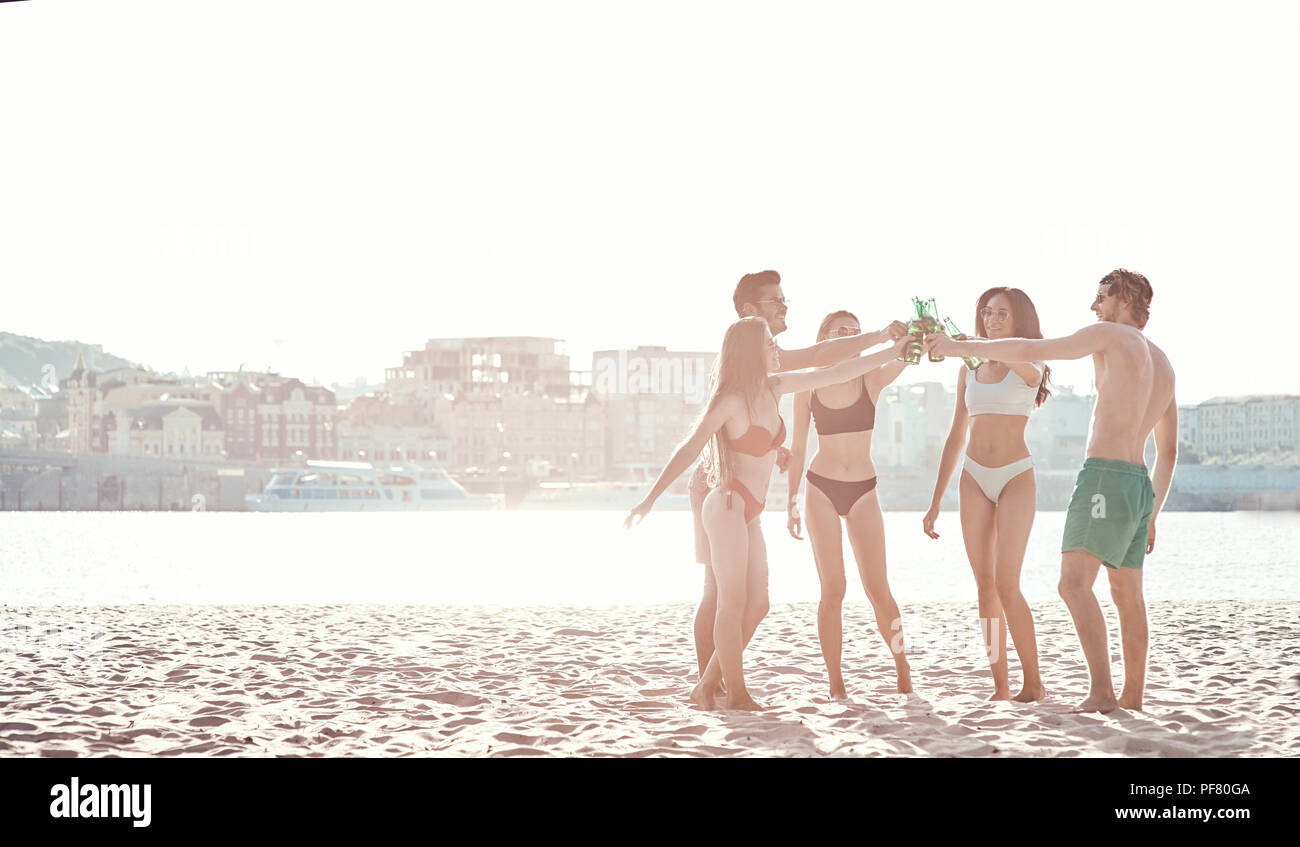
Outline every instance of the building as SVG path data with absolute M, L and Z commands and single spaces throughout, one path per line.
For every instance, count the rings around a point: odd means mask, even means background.
M 1300 395 L 1251 395 L 1234 397 L 1214 397 L 1195 406 L 1179 406 L 1179 441 L 1202 459 L 1225 459 L 1261 454 L 1294 454 L 1300 450 Z
M 539 337 L 430 338 L 423 350 L 404 353 L 402 366 L 385 370 L 385 390 L 370 401 L 359 397 L 354 403 L 361 411 L 349 410 L 346 437 L 340 444 L 341 457 L 359 459 L 363 450 L 367 459 L 416 455 L 430 457 L 448 467 L 534 476 L 564 475 L 590 477 L 603 475 L 605 450 L 603 409 L 591 388 L 590 373 L 572 371 L 559 339 Z
M 893 468 L 936 469 L 950 428 L 955 404 L 955 393 L 937 382 L 923 382 L 907 385 L 885 387 L 877 399 L 872 449 L 873 463 L 878 467 Z
M 564 398 L 569 397 L 571 384 L 569 357 L 559 350 L 561 343 L 558 339 L 536 337 L 437 338 L 428 340 L 424 349 L 404 353 L 401 367 L 385 369 L 385 391 L 397 403 L 444 394 L 495 393 L 532 393 Z
M 593 353 L 592 388 L 599 397 L 605 411 L 604 428 L 605 439 L 604 462 L 608 476 L 624 479 L 643 479 L 658 472 L 690 430 L 708 399 L 710 374 L 716 354 L 709 352 L 672 352 L 663 347 L 640 346 L 632 350 L 607 350 Z
M 1038 407 L 1030 414 L 1025 433 L 1026 441 L 1037 467 L 1043 470 L 1079 470 L 1085 459 L 1092 412 L 1095 404 L 1095 395 L 1076 395 L 1070 387 L 1049 385 L 1050 395 L 1044 404 Z
M 123 456 L 173 459 L 221 459 L 225 446 L 225 434 L 221 426 L 221 418 L 211 406 L 198 404 L 157 403 L 137 409 L 116 408 L 111 411 L 111 423 L 106 429 L 107 453 Z

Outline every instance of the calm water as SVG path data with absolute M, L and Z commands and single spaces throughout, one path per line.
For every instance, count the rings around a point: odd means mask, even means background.
M 508 512 L 349 514 L 161 513 L 0 513 L 0 602 L 10 605 L 320 603 L 340 602 L 605 605 L 691 601 L 697 597 L 703 568 L 694 563 L 689 512 L 656 512 L 632 532 L 623 532 L 621 512 Z M 1300 600 L 1300 515 L 1293 513 L 1169 513 L 1160 519 L 1157 552 L 1148 558 L 1145 579 L 1148 600 Z M 898 602 L 974 601 L 974 589 L 955 511 L 942 513 L 937 542 L 920 533 L 920 513 L 885 513 L 890 581 Z M 773 602 L 816 600 L 819 588 L 809 546 L 785 533 L 783 513 L 764 513 Z M 1063 512 L 1037 515 L 1021 583 L 1029 601 L 1055 600 Z M 850 600 L 862 600 L 861 588 L 850 578 Z

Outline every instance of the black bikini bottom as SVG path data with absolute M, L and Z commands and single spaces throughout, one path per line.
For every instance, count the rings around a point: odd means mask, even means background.
M 809 483 L 815 486 L 826 495 L 840 516 L 846 516 L 858 500 L 876 487 L 877 478 L 873 477 L 865 480 L 855 481 L 846 481 L 834 480 L 827 478 L 808 470 L 805 475 Z

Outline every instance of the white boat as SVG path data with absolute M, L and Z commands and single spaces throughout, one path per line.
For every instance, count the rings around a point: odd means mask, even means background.
M 262 493 L 245 495 L 245 508 L 250 511 L 267 512 L 340 511 L 407 511 L 488 509 L 501 507 L 503 499 L 499 494 L 471 495 L 439 468 L 424 468 L 414 465 L 396 465 L 377 468 L 371 463 L 308 461 L 305 467 L 273 469 L 271 481 Z

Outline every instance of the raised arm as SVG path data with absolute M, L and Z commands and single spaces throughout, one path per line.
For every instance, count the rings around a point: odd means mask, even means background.
M 891 347 L 868 355 L 852 358 L 831 367 L 810 371 L 790 373 L 784 372 L 772 375 L 771 384 L 774 391 L 779 394 L 807 391 L 844 382 L 862 376 L 871 370 L 888 364 L 898 358 L 906 347 L 909 340 L 905 337 Z
M 1149 523 L 1147 553 L 1152 553 L 1155 543 L 1156 521 L 1170 489 L 1178 452 L 1178 415 L 1176 398 L 1171 397 L 1169 406 L 1156 425 L 1154 432 L 1156 445 L 1156 461 L 1153 469 L 1154 509 Z
M 790 533 L 794 538 L 802 540 L 801 532 L 801 514 L 798 504 L 798 499 L 806 458 L 810 425 L 810 393 L 802 392 L 795 395 L 794 402 L 793 433 L 788 472 L 787 526 Z
M 959 341 L 942 334 L 932 334 L 925 339 L 926 350 L 945 356 L 977 356 L 981 358 L 1005 362 L 1030 362 L 1052 360 L 1078 359 L 1101 351 L 1121 330 L 1117 326 L 1104 323 L 1098 323 L 1086 327 L 1066 337 L 1050 339 L 1036 339 L 1014 338 L 994 340 L 969 338 Z
M 964 364 L 960 367 L 957 385 L 956 400 L 953 419 L 942 453 L 930 508 L 923 517 L 923 532 L 932 538 L 939 539 L 939 534 L 933 530 L 940 510 L 943 494 L 948 486 L 967 439 L 969 415 L 965 400 L 965 389 L 967 368 Z
M 692 431 L 678 447 L 661 472 L 648 494 L 629 514 L 625 521 L 625 528 L 629 528 L 645 516 L 659 496 L 694 462 L 706 445 L 710 437 L 718 431 L 735 411 L 729 397 L 724 399 L 702 416 Z
M 800 370 L 817 367 L 827 367 L 857 355 L 867 348 L 894 340 L 906 334 L 906 325 L 899 321 L 894 321 L 887 327 L 878 331 L 861 333 L 857 335 L 824 340 L 809 347 L 790 350 L 780 350 L 782 367 L 787 370 Z

